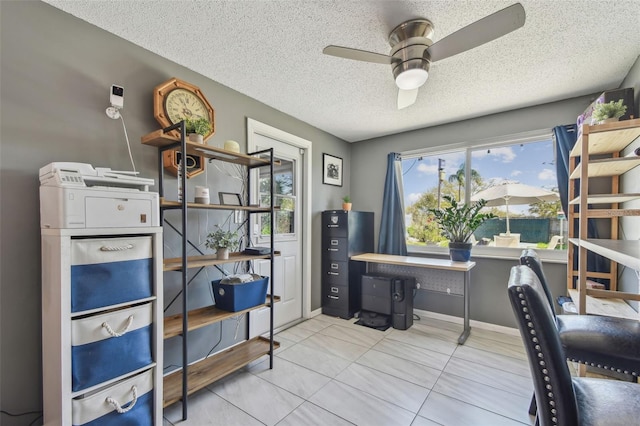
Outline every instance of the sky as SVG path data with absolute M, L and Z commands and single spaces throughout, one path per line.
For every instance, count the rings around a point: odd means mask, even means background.
M 492 148 L 472 151 L 472 168 L 479 172 L 485 183 L 499 184 L 506 181 L 515 182 L 551 190 L 557 190 L 557 184 L 555 168 L 553 143 L 550 139 L 545 141 Z M 454 153 L 403 160 L 403 172 L 405 207 L 409 206 L 420 197 L 422 193 L 438 186 L 438 159 L 445 159 L 445 180 L 455 173 L 465 160 L 465 151 L 461 151 Z M 512 206 L 509 211 L 516 212 L 524 212 L 528 211 L 528 206 Z

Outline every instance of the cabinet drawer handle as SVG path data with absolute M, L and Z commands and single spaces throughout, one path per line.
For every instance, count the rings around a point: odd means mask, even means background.
M 331 287 L 331 289 L 330 289 L 332 293 L 339 293 L 339 289 L 336 287 Z
M 335 228 L 339 226 L 340 225 L 327 225 L 328 228 Z
M 135 247 L 131 244 L 127 244 L 123 246 L 104 246 L 100 247 L 100 251 L 121 251 L 133 249 Z
M 333 245 L 337 245 L 339 244 L 338 240 L 330 240 L 330 244 Z
M 338 269 L 339 267 L 340 266 L 336 263 L 333 263 L 330 265 L 331 269 Z
M 339 273 L 328 271 L 327 274 L 337 276 L 339 275 Z
M 120 403 L 119 403 L 114 399 L 110 397 L 106 397 L 106 402 L 114 407 L 115 410 L 120 414 L 126 413 L 132 409 L 135 405 L 137 401 L 137 389 L 135 385 L 131 389 L 133 398 L 129 405 L 125 408 L 122 407 Z
M 328 295 L 327 297 L 331 299 L 336 299 L 336 300 L 340 298 L 338 296 Z
M 131 315 L 128 318 L 127 322 L 123 329 L 119 332 L 114 331 L 111 327 L 107 322 L 102 322 L 102 327 L 106 329 L 107 333 L 113 337 L 120 337 L 127 333 L 127 332 L 132 324 L 134 317 L 135 316 Z

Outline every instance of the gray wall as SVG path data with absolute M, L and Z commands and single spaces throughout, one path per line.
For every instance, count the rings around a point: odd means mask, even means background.
M 359 209 L 376 211 L 376 240 L 378 232 L 382 199 L 382 191 L 370 191 L 371 187 L 383 188 L 384 184 L 387 154 L 392 151 L 397 152 L 409 151 L 430 147 L 446 147 L 452 144 L 465 143 L 541 129 L 548 129 L 558 125 L 574 123 L 577 117 L 593 99 L 592 95 L 483 117 L 356 143 L 353 148 L 351 165 L 352 173 L 351 191 L 354 203 Z M 470 319 L 512 327 L 516 326 L 506 295 L 506 285 L 511 267 L 517 263 L 515 259 L 490 259 L 473 257 L 478 264 L 472 271 L 471 300 Z M 457 297 L 419 290 L 416 296 L 416 308 L 461 316 L 462 310 L 462 301 Z M 566 273 L 564 264 L 553 264 L 546 262 L 545 271 L 553 285 L 555 295 L 565 294 Z
M 136 165 L 145 177 L 157 178 L 157 150 L 140 144 L 140 137 L 159 128 L 153 116 L 152 89 L 158 84 L 174 76 L 200 86 L 216 111 L 216 134 L 208 143 L 219 146 L 227 139 L 237 140 L 246 148 L 246 117 L 252 118 L 313 142 L 312 241 L 320 241 L 319 211 L 340 207 L 340 198 L 349 191 L 350 177 L 347 169 L 343 188 L 321 184 L 322 153 L 327 152 L 340 157 L 349 165 L 351 146 L 343 141 L 189 70 L 40 2 L 2 2 L 1 6 L 1 71 L 0 196 L 1 206 L 0 328 L 2 337 L 0 352 L 0 407 L 13 413 L 41 409 L 40 312 L 41 308 L 38 173 L 39 168 L 53 161 L 75 161 L 122 170 L 131 170 L 121 122 L 109 119 L 105 113 L 110 85 L 116 83 L 125 87 L 125 107 L 123 112 Z M 319 269 L 314 266 L 312 282 L 312 309 L 320 308 Z M 313 244 L 313 265 L 319 264 L 320 244 Z M 13 424 L 29 424 L 35 416 L 27 416 Z M 203 175 L 193 179 L 193 184 L 203 185 Z M 207 185 L 214 186 L 215 176 L 210 173 Z

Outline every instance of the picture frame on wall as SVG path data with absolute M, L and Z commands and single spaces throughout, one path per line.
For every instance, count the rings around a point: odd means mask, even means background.
M 343 187 L 343 162 L 342 158 L 338 157 L 329 154 L 323 153 L 323 184 L 338 186 Z

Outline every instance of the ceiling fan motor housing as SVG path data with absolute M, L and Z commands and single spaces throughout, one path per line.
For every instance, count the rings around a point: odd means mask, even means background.
M 430 66 L 429 56 L 427 49 L 433 42 L 431 38 L 434 33 L 434 26 L 429 20 L 423 19 L 414 19 L 402 23 L 392 30 L 389 36 L 389 42 L 392 48 L 390 55 L 393 58 L 392 63 L 392 70 L 396 82 L 399 75 L 409 70 L 423 70 L 428 74 Z

